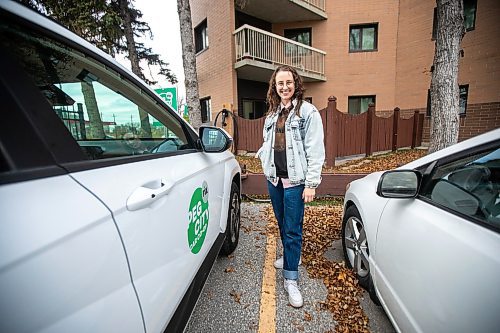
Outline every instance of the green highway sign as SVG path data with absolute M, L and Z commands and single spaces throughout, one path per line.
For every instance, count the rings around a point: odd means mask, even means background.
M 161 98 L 165 100 L 167 104 L 169 104 L 176 112 L 178 108 L 177 101 L 177 91 L 176 87 L 170 87 L 168 88 L 163 88 L 155 89 L 155 91 L 159 94 Z

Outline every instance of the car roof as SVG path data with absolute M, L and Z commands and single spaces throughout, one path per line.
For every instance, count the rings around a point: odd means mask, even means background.
M 500 139 L 500 128 L 498 128 L 488 132 L 471 138 L 440 150 L 404 165 L 397 169 L 413 169 L 439 159 L 453 154 L 459 152 L 481 145 L 489 143 Z

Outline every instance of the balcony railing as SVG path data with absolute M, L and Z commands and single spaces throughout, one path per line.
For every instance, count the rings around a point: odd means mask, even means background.
M 248 25 L 244 25 L 235 31 L 236 62 L 247 60 L 254 60 L 268 64 L 279 65 L 290 65 L 304 72 L 324 76 L 325 71 L 324 68 L 325 57 L 326 53 L 322 51 L 268 32 Z M 311 2 L 322 2 L 318 0 L 311 0 Z

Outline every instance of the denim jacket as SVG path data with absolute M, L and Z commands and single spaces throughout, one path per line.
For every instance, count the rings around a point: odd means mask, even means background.
M 321 181 L 321 172 L 325 157 L 323 125 L 320 114 L 315 106 L 303 100 L 300 110 L 300 117 L 294 110 L 289 114 L 285 123 L 286 152 L 288 177 L 291 185 L 303 184 L 307 187 L 312 188 L 317 188 Z M 274 152 L 275 128 L 278 117 L 278 111 L 266 117 L 263 130 L 263 135 L 264 141 L 262 146 L 256 154 L 256 158 L 260 158 L 262 165 L 264 174 L 269 181 L 276 182 L 276 168 L 274 162 Z M 293 99 L 294 108 L 298 101 Z

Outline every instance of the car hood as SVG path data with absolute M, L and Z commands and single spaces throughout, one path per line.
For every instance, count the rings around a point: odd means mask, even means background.
M 366 189 L 374 189 L 374 191 L 376 191 L 378 184 L 378 182 L 381 176 L 385 171 L 377 171 L 379 172 L 374 172 L 362 178 L 355 180 L 354 181 L 350 183 L 350 189 L 352 186 L 356 187 L 360 185 L 358 184 L 363 184 L 362 186 Z

